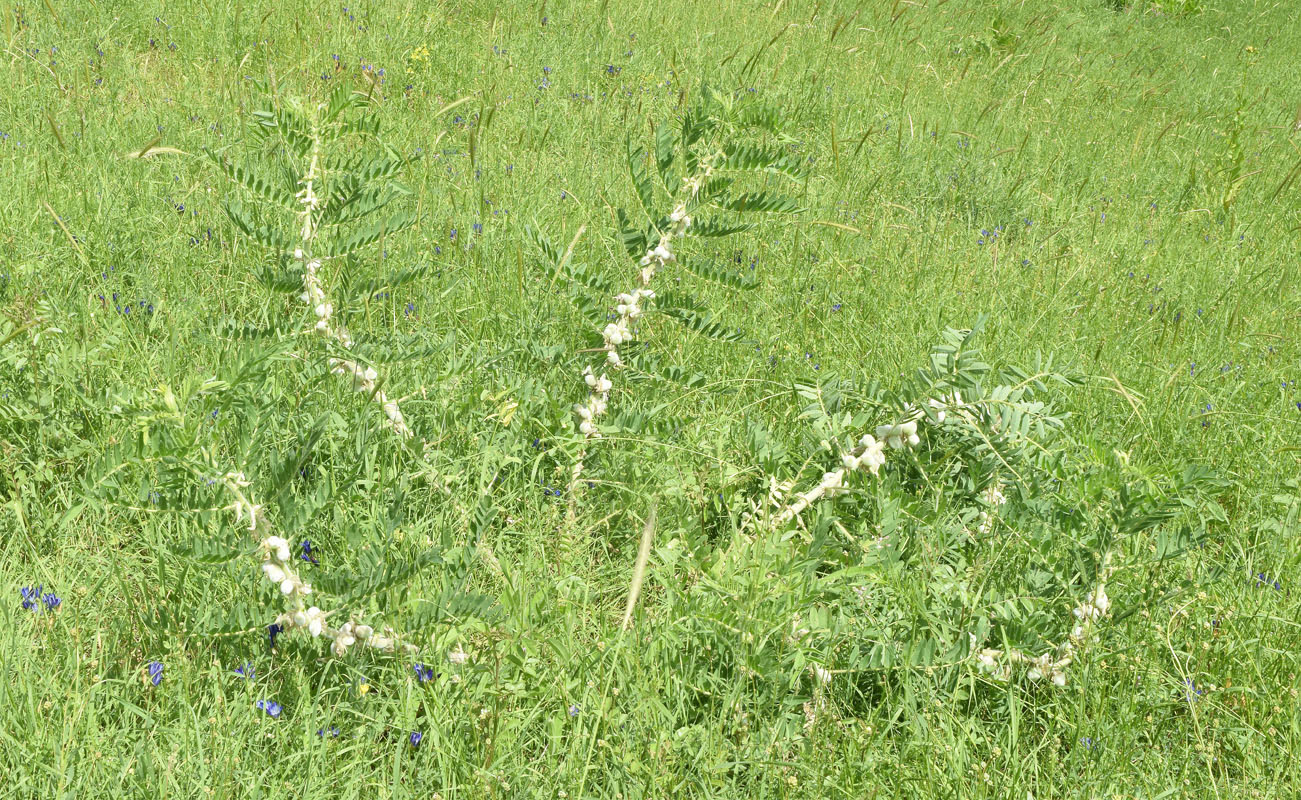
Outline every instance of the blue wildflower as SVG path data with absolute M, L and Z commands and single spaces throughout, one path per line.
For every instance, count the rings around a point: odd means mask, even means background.
M 149 679 L 153 686 L 158 686 L 161 682 L 164 669 L 163 663 L 156 661 L 151 661 L 148 665 L 148 673 Z
M 426 682 L 434 678 L 434 672 L 432 668 L 421 663 L 417 663 L 413 667 L 417 680 L 422 683 Z
M 312 545 L 309 539 L 305 539 L 301 544 L 301 553 L 300 558 L 305 561 L 309 562 L 314 565 L 319 565 L 318 560 L 314 557 Z
M 1271 587 L 1278 591 L 1282 591 L 1281 582 L 1276 579 L 1271 579 L 1264 573 L 1258 573 L 1256 576 L 1257 582 L 1257 586 L 1262 586 Z
M 23 587 L 19 590 L 22 598 L 22 608 L 25 610 L 39 610 L 38 603 L 43 587 L 39 585 L 35 587 Z
M 45 611 L 54 611 L 61 603 L 61 598 L 60 598 L 52 592 L 43 595 L 41 599 L 45 606 Z
M 328 730 L 323 728 L 317 730 L 317 736 L 323 738 L 328 734 L 330 738 L 337 738 L 340 734 L 340 729 L 336 726 L 331 726 Z
M 570 717 L 576 717 L 580 712 L 580 706 L 576 704 L 571 704 L 568 709 L 568 713 Z
M 419 746 L 423 738 L 423 733 L 416 731 L 410 734 L 409 738 L 410 744 L 413 748 Z
M 281 714 L 282 710 L 282 706 L 278 703 L 271 700 L 261 699 L 254 705 L 257 709 L 265 711 L 266 714 L 274 718 L 278 718 Z
M 268 626 L 268 635 L 270 647 L 274 648 L 276 644 L 276 639 L 284 630 L 283 626 L 277 623 Z
M 244 664 L 234 669 L 234 672 L 242 678 L 246 680 L 253 680 L 255 677 L 255 670 L 251 662 L 245 662 Z

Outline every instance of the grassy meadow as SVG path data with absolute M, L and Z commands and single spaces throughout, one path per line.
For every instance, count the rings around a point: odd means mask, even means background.
M 0 4 L 0 656 L 0 797 L 401 798 L 562 797 L 1296 797 L 1301 790 L 1301 108 L 1301 29 L 1288 2 L 1158 2 L 634 2 L 63 2 Z M 1149 487 L 1194 466 L 1220 486 L 1196 536 L 1176 537 L 1174 511 L 1119 547 L 1107 614 L 1060 686 L 976 670 L 963 636 L 946 643 L 957 656 L 868 657 L 916 630 L 852 612 L 855 596 L 944 627 L 946 603 L 989 578 L 1065 587 L 1032 612 L 1064 634 L 1088 584 L 1064 549 L 1103 512 L 1080 501 L 1058 538 L 1010 522 L 993 533 L 1009 560 L 996 569 L 973 555 L 968 507 L 921 490 L 943 472 L 900 454 L 878 480 L 770 535 L 741 521 L 777 475 L 805 488 L 836 463 L 828 431 L 890 423 L 877 396 L 923 368 L 946 328 L 969 329 L 979 321 L 983 360 L 1071 375 L 1050 390 L 1069 437 L 1040 485 L 1068 494 L 1095 479 L 1083 457 Z M 365 93 L 383 148 L 404 162 L 398 205 L 416 221 L 326 268 L 330 283 L 355 295 L 335 307 L 415 434 L 404 444 L 291 328 L 311 327 L 305 305 L 265 277 L 290 268 L 237 229 L 224 207 L 242 191 L 203 154 L 250 155 L 250 114 L 282 102 L 319 103 L 341 84 Z M 753 217 L 751 229 L 682 245 L 732 276 L 719 283 L 670 266 L 655 279 L 662 298 L 686 296 L 714 336 L 650 313 L 637 328 L 639 362 L 615 375 L 604 437 L 584 442 L 572 411 L 605 323 L 585 310 L 571 269 L 629 288 L 639 267 L 621 246 L 616 210 L 639 207 L 627 153 L 710 91 L 740 107 L 766 108 L 778 124 L 757 134 L 799 173 L 765 179 L 801 210 Z M 419 656 L 350 651 L 341 658 L 300 630 L 267 646 L 280 595 L 259 579 L 256 544 L 222 507 L 184 508 L 216 490 L 164 485 L 181 457 L 244 472 L 291 544 L 310 538 L 318 564 L 294 558 L 325 598 L 385 574 L 355 605 L 372 623 L 411 631 Z M 244 630 L 203 631 L 203 622 L 248 602 L 267 611 Z M 1030 516 L 1056 500 L 1007 489 Z M 568 256 L 558 265 L 536 243 L 540 235 Z M 604 314 L 613 293 L 587 292 Z M 20 593 L 39 585 L 58 605 Z M 630 586 L 641 591 L 625 629 Z

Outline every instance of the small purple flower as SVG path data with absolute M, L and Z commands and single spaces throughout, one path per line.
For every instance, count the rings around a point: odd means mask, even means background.
M 276 644 L 276 639 L 284 630 L 283 626 L 277 623 L 274 623 L 267 628 L 268 632 L 269 644 L 271 648 L 274 648 Z
M 416 731 L 410 734 L 409 739 L 410 745 L 414 748 L 419 746 L 423 738 L 423 733 Z
M 244 664 L 234 669 L 234 672 L 242 678 L 250 681 L 255 678 L 255 670 L 251 662 L 245 662 Z
M 832 311 L 834 312 L 838 312 L 842 308 L 842 304 L 840 303 L 835 303 L 832 307 Z
M 309 562 L 314 565 L 318 565 L 319 564 L 318 560 L 314 557 L 312 545 L 309 539 L 305 539 L 301 544 L 301 553 L 300 558 L 305 561 Z
M 434 679 L 434 672 L 432 668 L 421 663 L 417 663 L 413 667 L 417 680 L 421 683 Z
M 43 595 L 41 599 L 45 606 L 45 611 L 53 611 L 61 605 L 61 598 L 60 598 L 52 592 Z
M 568 713 L 570 717 L 577 717 L 580 712 L 580 706 L 576 704 L 571 704 L 568 709 Z
M 265 713 L 273 718 L 277 718 L 281 715 L 282 707 L 279 703 L 271 700 L 261 699 L 254 705 L 257 709 L 265 711 Z
M 340 734 L 340 729 L 336 726 L 331 726 L 328 730 L 323 728 L 316 732 L 318 737 L 325 738 L 327 735 L 331 738 L 337 738 Z
M 1191 703 L 1201 698 L 1205 690 L 1198 689 L 1193 680 L 1190 678 L 1184 681 L 1183 686 L 1187 702 Z
M 1282 591 L 1281 582 L 1276 579 L 1272 579 L 1264 573 L 1258 573 L 1256 576 L 1256 586 L 1262 586 L 1271 587 L 1277 591 Z
M 22 599 L 22 608 L 25 610 L 39 610 L 38 603 L 43 587 L 39 585 L 35 587 L 21 587 L 20 592 Z
M 149 679 L 153 686 L 158 686 L 163 678 L 164 667 L 163 663 L 156 661 L 150 661 L 147 668 Z

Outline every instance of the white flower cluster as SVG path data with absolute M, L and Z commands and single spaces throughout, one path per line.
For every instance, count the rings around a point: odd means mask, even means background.
M 643 314 L 641 301 L 654 299 L 655 293 L 652 289 L 641 287 L 627 293 L 617 295 L 615 309 L 616 319 L 605 327 L 602 332 L 608 363 L 613 369 L 620 369 L 623 365 L 618 349 L 622 344 L 629 343 L 635 339 L 630 326 Z
M 877 439 L 870 434 L 865 434 L 851 451 L 843 454 L 841 458 L 842 468 L 824 473 L 818 486 L 796 496 L 794 500 L 772 516 L 770 521 L 773 526 L 783 525 L 795 518 L 812 504 L 822 499 L 831 498 L 848 491 L 846 480 L 850 472 L 866 469 L 875 477 L 885 462 L 885 442 Z
M 976 653 L 976 661 L 981 670 L 1000 680 L 1008 680 L 1011 674 L 1011 663 L 1028 663 L 1027 677 L 1034 681 L 1049 679 L 1053 685 L 1061 687 L 1066 685 L 1066 668 L 1073 662 L 1077 650 L 1088 642 L 1092 626 L 1106 616 L 1110 607 L 1110 601 L 1106 592 L 1106 582 L 1113 569 L 1111 562 L 1111 554 L 1107 553 L 1103 559 L 1097 586 L 1073 612 L 1078 621 L 1067 639 L 1052 649 L 1038 656 L 1030 656 L 1016 649 L 1004 651 L 993 648 L 983 648 Z
M 880 468 L 885 462 L 884 443 L 878 440 L 869 434 L 865 434 L 860 440 L 856 449 L 842 456 L 842 463 L 848 471 L 864 468 L 868 469 L 873 475 L 877 475 Z
M 235 514 L 237 524 L 241 523 L 245 514 L 249 515 L 249 532 L 256 532 L 260 520 L 262 507 L 251 502 L 243 493 L 243 489 L 249 487 L 250 483 L 242 472 L 229 472 L 222 476 L 222 480 L 227 489 L 233 494 L 235 498 L 231 505 L 226 507 Z
M 322 262 L 317 258 L 308 258 L 303 248 L 297 248 L 293 257 L 304 264 L 304 291 L 299 298 L 311 308 L 316 320 L 314 327 L 315 332 L 335 341 L 345 348 L 350 348 L 354 343 L 345 326 L 332 322 L 333 309 L 319 275 Z M 353 360 L 331 357 L 329 361 L 330 372 L 351 377 L 356 391 L 374 399 L 386 416 L 388 425 L 402 438 L 410 438 L 412 434 L 399 408 L 398 401 L 390 398 L 377 387 L 378 375 L 373 368 L 363 366 Z M 320 202 L 319 196 L 314 192 L 314 185 L 319 177 L 320 139 L 314 136 L 312 155 L 308 170 L 302 181 L 303 189 L 296 195 L 303 207 L 299 215 L 302 219 L 302 238 L 304 246 L 309 246 L 316 235 L 317 225 L 315 214 Z
M 980 510 L 978 517 L 977 533 L 982 536 L 988 534 L 992 529 L 994 522 L 994 518 L 989 511 L 1005 504 L 1007 499 L 1001 488 L 1001 483 L 997 481 L 989 486 L 981 496 L 988 508 Z
M 355 618 L 336 629 L 327 624 L 328 614 L 316 605 L 308 606 L 305 598 L 313 593 L 313 588 L 300 577 L 294 567 L 290 542 L 279 535 L 267 535 L 260 542 L 263 574 L 276 585 L 288 603 L 288 610 L 277 617 L 276 622 L 285 630 L 304 629 L 313 637 L 324 636 L 332 640 L 332 651 L 340 657 L 346 654 L 348 648 L 358 643 L 387 652 L 394 652 L 401 643 L 394 632 L 386 627 L 382 634 L 377 634 L 372 627 Z M 235 499 L 227 508 L 235 512 L 238 522 L 246 512 L 251 520 L 249 531 L 256 531 L 267 526 L 259 504 L 253 503 L 244 491 L 251 484 L 241 472 L 229 472 L 222 476 L 222 482 Z M 409 644 L 402 644 L 406 652 L 418 652 L 418 648 Z
M 639 259 L 639 288 L 617 295 L 614 310 L 616 318 L 602 329 L 607 365 L 616 371 L 625 366 L 619 351 L 620 346 L 633 341 L 632 323 L 642 315 L 642 302 L 655 299 L 656 293 L 648 287 L 658 270 L 677 260 L 672 248 L 674 239 L 686 236 L 693 221 L 687 210 L 713 171 L 710 162 L 718 155 L 701 158 L 699 172 L 683 181 L 680 200 L 669 215 L 671 226 L 661 234 L 659 241 Z M 584 372 L 584 379 L 589 388 L 588 402 L 574 406 L 579 420 L 579 430 L 588 440 L 601 437 L 595 421 L 606 412 L 611 383 L 604 374 L 597 378 L 589 366 Z M 586 452 L 582 451 L 572 467 L 570 477 L 570 492 L 572 496 L 583 472 Z
M 333 308 L 327 297 L 318 275 L 321 263 L 319 259 L 306 260 L 304 268 L 304 291 L 299 298 L 311 308 L 317 320 L 314 327 L 315 332 L 340 340 L 346 347 L 352 344 L 346 330 L 332 330 L 331 321 Z M 304 251 L 298 248 L 293 255 L 300 261 L 305 259 Z
M 278 536 L 272 535 L 267 537 L 260 543 L 263 554 L 262 570 L 269 580 L 277 585 L 282 595 L 290 599 L 300 608 L 303 603 L 302 598 L 312 593 L 312 587 L 303 581 L 294 569 L 291 560 L 290 546 L 287 540 Z
M 600 438 L 600 433 L 595 424 L 595 419 L 604 414 L 607 410 L 609 393 L 612 387 L 612 383 L 604 373 L 598 378 L 589 365 L 584 372 L 584 379 L 589 389 L 590 394 L 587 403 L 576 406 L 575 410 L 580 420 L 579 430 L 588 438 Z
M 381 408 L 387 419 L 387 423 L 401 438 L 409 438 L 413 435 L 406 423 L 397 401 L 388 397 L 378 386 L 378 374 L 374 368 L 363 366 L 352 360 L 332 357 L 328 360 L 332 373 L 350 376 L 353 380 L 355 390 L 372 398 Z
M 915 447 L 921 442 L 917 432 L 917 420 L 909 420 L 904 422 L 890 425 L 884 425 L 876 427 L 876 437 L 884 441 L 891 449 L 899 450 L 908 447 Z

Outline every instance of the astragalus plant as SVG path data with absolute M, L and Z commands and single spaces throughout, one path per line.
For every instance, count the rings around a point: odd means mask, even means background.
M 383 388 L 378 365 L 413 355 L 392 342 L 353 336 L 347 317 L 375 293 L 420 276 L 418 268 L 363 281 L 364 251 L 410 226 L 416 217 L 400 203 L 411 192 L 396 179 L 408 160 L 382 144 L 367 96 L 340 89 L 320 103 L 298 107 L 277 97 L 251 117 L 251 154 L 207 153 L 237 187 L 225 210 L 238 231 L 265 251 L 256 276 L 271 295 L 289 295 L 292 303 L 269 303 L 264 325 L 228 324 L 221 331 L 231 355 L 216 373 L 134 399 L 125 413 L 133 416 L 137 434 L 108 452 L 95 491 L 140 512 L 180 512 L 199 528 L 166 544 L 181 564 L 172 581 L 157 581 L 147 608 L 153 629 L 226 635 L 264 628 L 273 644 L 279 634 L 299 631 L 328 641 L 338 657 L 355 645 L 387 652 L 416 651 L 419 645 L 369 616 L 373 611 L 408 611 L 409 631 L 427 625 L 456 591 L 412 610 L 404 596 L 417 572 L 444 562 L 444 550 L 431 546 L 414 551 L 395 540 L 423 454 L 399 405 Z M 339 518 L 329 512 L 356 481 L 372 487 L 369 498 L 376 512 L 365 520 Z M 314 396 L 335 394 L 339 379 L 369 403 L 337 406 L 310 402 Z M 231 582 L 189 577 L 194 561 L 228 572 Z M 324 474 L 323 461 L 344 464 L 343 473 Z M 480 504 L 477 521 L 491 518 L 491 504 Z M 312 530 L 326 538 L 329 565 L 322 564 L 322 540 Z
M 758 214 L 793 214 L 801 208 L 787 193 L 806 175 L 800 159 L 775 142 L 779 117 L 773 110 L 743 102 L 741 96 L 721 94 L 705 86 L 696 101 L 677 119 L 663 122 L 654 129 L 652 146 L 629 140 L 626 160 L 638 204 L 633 210 L 616 209 L 617 233 L 629 259 L 624 269 L 577 264 L 538 232 L 529 231 L 556 274 L 564 274 L 573 282 L 575 302 L 592 318 L 598 335 L 590 349 L 600 355 L 598 363 L 584 365 L 581 375 L 587 396 L 574 406 L 579 441 L 570 474 L 570 492 L 579 488 L 590 446 L 612 427 L 607 425 L 615 375 L 626 368 L 674 381 L 680 376 L 656 368 L 637 345 L 648 315 L 671 320 L 695 334 L 728 341 L 739 341 L 740 335 L 688 294 L 661 288 L 666 270 L 677 269 L 739 292 L 756 287 L 755 279 L 728 271 L 703 254 L 697 241 L 721 239 L 754 227 L 746 218 Z M 626 277 L 610 279 L 612 272 Z
M 659 548 L 651 578 L 669 599 L 661 623 L 702 671 L 723 682 L 741 676 L 769 687 L 773 702 L 785 702 L 794 687 L 809 686 L 811 719 L 826 708 L 829 696 L 857 704 L 902 670 L 949 682 L 1022 680 L 1064 687 L 1077 663 L 1118 611 L 1131 614 L 1153 597 L 1142 579 L 1157 562 L 1176 557 L 1214 534 L 1225 515 L 1213 497 L 1226 485 L 1208 472 L 1192 468 L 1169 472 L 1132 465 L 1128 455 L 1091 440 L 1057 404 L 1079 380 L 1044 357 L 1027 369 L 984 362 L 973 344 L 983 323 L 970 330 L 947 330 L 925 366 L 894 389 L 832 377 L 795 387 L 816 453 L 805 458 L 771 457 L 772 444 L 752 436 L 753 457 L 766 476 L 736 498 L 749 509 L 735 514 L 731 540 L 702 554 L 673 541 Z

